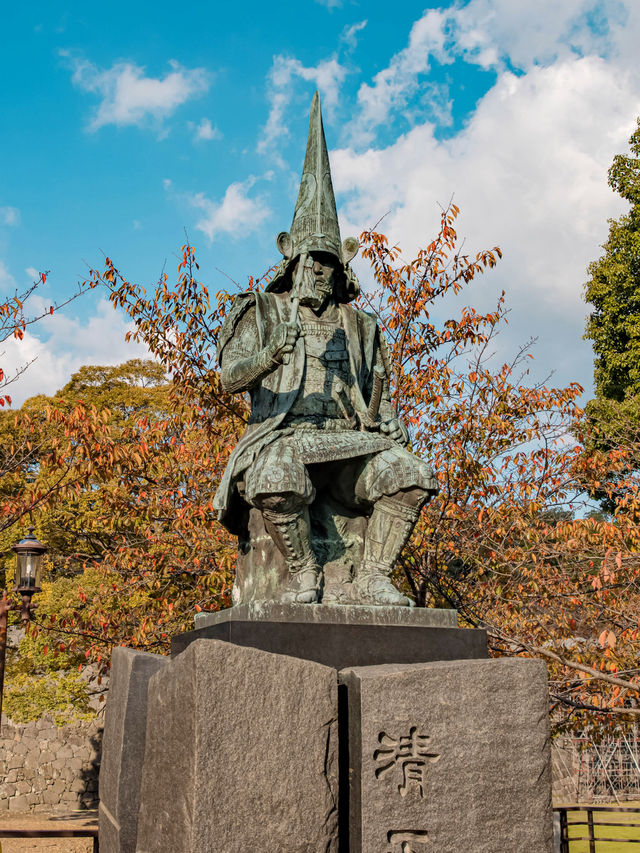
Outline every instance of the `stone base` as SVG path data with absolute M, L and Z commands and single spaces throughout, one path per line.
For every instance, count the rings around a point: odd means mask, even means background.
M 196 639 L 217 639 L 282 655 L 287 655 L 309 660 L 338 669 L 355 666 L 480 658 L 487 657 L 486 631 L 473 629 L 457 629 L 457 611 L 419 608 L 350 606 L 332 607 L 320 605 L 283 605 L 273 601 L 233 607 L 219 612 L 197 615 L 196 630 L 173 637 L 172 655 L 180 654 Z
M 516 659 L 488 660 L 484 632 L 453 628 L 451 613 L 399 608 L 331 608 L 269 604 L 238 607 L 200 618 L 198 630 L 175 638 L 173 659 L 118 649 L 114 654 L 101 779 L 100 845 L 102 853 L 231 853 L 256 849 L 264 853 L 375 853 L 551 853 L 551 788 L 546 670 L 542 662 Z M 384 665 L 341 666 L 349 660 L 393 661 Z M 228 640 L 205 638 L 217 633 Z
M 430 853 L 553 853 L 550 745 L 546 665 L 540 661 L 517 659 L 442 662 L 418 665 L 353 668 L 340 673 L 341 691 L 348 693 L 341 702 L 341 781 L 347 777 L 351 783 L 348 797 L 343 790 L 340 802 L 342 836 L 340 849 L 354 853 Z
M 237 853 L 253 850 L 263 853 L 337 853 L 337 678 L 334 670 L 313 663 L 211 640 L 202 640 L 192 643 L 186 651 L 153 677 L 149 687 L 149 711 L 138 829 L 138 853 Z
M 103 853 L 132 853 L 136 852 L 139 796 L 146 737 L 147 711 L 147 691 L 150 678 L 168 663 L 168 658 L 117 647 L 112 654 L 110 685 L 106 710 L 99 784 L 99 811 L 100 845 Z
M 236 621 L 271 622 L 275 623 L 294 622 L 319 624 L 392 625 L 418 627 L 439 627 L 456 628 L 458 624 L 457 611 L 453 609 L 421 608 L 413 607 L 350 605 L 330 606 L 319 604 L 285 604 L 275 601 L 255 601 L 248 604 L 242 604 L 220 611 L 197 613 L 194 618 L 195 629 L 199 629 L 223 622 Z

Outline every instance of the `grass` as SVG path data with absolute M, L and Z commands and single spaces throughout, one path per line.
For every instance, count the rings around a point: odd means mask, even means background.
M 616 841 L 599 841 L 600 838 L 623 839 L 633 839 L 640 842 L 640 826 L 632 828 L 629 824 L 640 824 L 640 812 L 619 813 L 593 811 L 594 833 L 596 841 L 596 853 L 640 853 L 640 843 L 626 843 L 624 840 Z M 568 813 L 570 843 L 569 847 L 570 853 L 589 853 L 589 841 L 571 841 L 572 838 L 588 836 L 587 811 L 573 811 Z M 621 804 L 620 808 L 640 808 L 640 802 L 635 801 Z M 599 826 L 601 821 L 617 824 L 613 826 Z M 570 825 L 575 821 L 584 821 L 583 825 L 577 826 Z

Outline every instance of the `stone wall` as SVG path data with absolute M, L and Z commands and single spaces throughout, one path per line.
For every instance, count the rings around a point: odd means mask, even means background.
M 0 812 L 10 810 L 17 812 L 71 810 L 97 807 L 98 795 L 98 781 L 102 736 L 102 720 L 80 721 L 59 727 L 47 714 L 39 720 L 17 725 L 3 716 L 0 734 Z
M 579 786 L 579 754 L 570 738 L 559 738 L 552 741 L 552 748 L 553 800 L 554 804 L 569 804 L 578 802 Z

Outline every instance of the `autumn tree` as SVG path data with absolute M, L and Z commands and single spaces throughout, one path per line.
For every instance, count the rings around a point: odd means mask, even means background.
M 52 462 L 50 440 L 44 425 L 46 421 L 45 413 L 12 412 L 11 386 L 18 381 L 34 361 L 21 360 L 12 370 L 0 365 L 0 590 L 13 586 L 14 556 L 10 546 L 25 533 L 38 511 L 49 506 L 56 492 L 68 484 L 70 466 L 49 465 L 50 476 L 46 480 L 38 478 L 41 467 Z M 47 676 L 34 687 L 33 650 L 26 649 L 32 639 L 25 637 L 20 652 L 13 646 L 9 646 L 6 712 L 18 720 L 40 715 L 42 708 L 57 709 L 72 702 L 80 710 L 86 706 L 86 692 L 84 684 L 68 671 L 67 662 L 60 654 L 60 640 L 57 645 L 55 658 L 46 663 Z M 54 313 L 86 292 L 90 284 L 82 284 L 74 294 L 43 308 L 38 289 L 46 284 L 48 272 L 43 272 L 28 288 L 0 298 L 0 344 L 14 343 L 18 350 L 27 330 L 35 324 L 43 325 Z M 44 598 L 48 603 L 55 602 L 55 594 L 49 595 L 47 582 Z M 9 614 L 9 623 L 17 622 L 20 615 L 14 611 Z
M 82 366 L 65 385 L 50 398 L 42 395 L 28 399 L 20 409 L 17 425 L 26 417 L 31 426 L 37 423 L 41 445 L 45 451 L 43 462 L 34 472 L 34 483 L 43 487 L 55 473 L 61 461 L 55 449 L 64 436 L 58 428 L 61 416 L 71 418 L 78 404 L 89 412 L 101 412 L 101 424 L 115 444 L 142 418 L 162 419 L 168 417 L 171 410 L 167 377 L 161 366 L 152 360 L 133 359 L 116 366 Z M 39 530 L 54 557 L 54 568 L 57 573 L 79 572 L 86 562 L 99 558 L 113 543 L 110 526 L 100 522 L 103 501 L 101 490 L 114 486 L 118 478 L 115 467 L 109 481 L 81 481 L 81 488 L 72 478 L 63 490 L 64 499 L 53 503 L 40 515 Z M 127 527 L 127 517 L 123 513 L 118 520 Z M 67 459 L 77 462 L 78 458 L 74 456 Z M 51 459 L 55 460 L 52 471 Z
M 435 309 L 447 296 L 468 292 L 475 278 L 499 262 L 498 248 L 468 256 L 461 253 L 455 227 L 458 210 L 453 204 L 443 212 L 439 235 L 409 262 L 378 232 L 362 234 L 363 252 L 371 265 L 372 279 L 364 289 L 363 306 L 376 312 L 389 339 L 395 375 L 393 394 L 396 409 L 410 425 L 413 450 L 435 466 L 442 490 L 427 508 L 400 562 L 401 578 L 420 605 L 455 606 L 463 623 L 488 629 L 493 653 L 542 656 L 551 666 L 551 693 L 558 725 L 583 727 L 587 717 L 616 722 L 637 714 L 638 592 L 636 581 L 640 538 L 633 516 L 587 518 L 574 511 L 596 481 L 615 500 L 623 462 L 606 450 L 600 459 L 581 452 L 577 383 L 558 389 L 531 381 L 526 370 L 532 355 L 525 347 L 507 364 L 495 364 L 491 355 L 495 336 L 505 319 L 504 297 L 485 315 L 468 308 L 438 324 Z M 99 586 L 83 584 L 60 622 L 43 626 L 65 644 L 78 644 L 90 658 L 105 661 L 113 644 L 124 643 L 156 651 L 166 650 L 172 633 L 189 627 L 194 610 L 229 605 L 236 544 L 216 521 L 211 501 L 227 459 L 246 423 L 247 401 L 224 394 L 214 360 L 217 337 L 232 295 L 221 290 L 213 299 L 199 277 L 193 246 L 183 245 L 176 283 L 164 274 L 151 293 L 128 281 L 108 258 L 103 272 L 92 271 L 90 284 L 107 286 L 113 303 L 134 322 L 133 336 L 148 346 L 169 378 L 165 412 L 146 412 L 115 428 L 110 413 L 82 399 L 48 407 L 48 422 L 56 433 L 54 465 L 71 470 L 68 488 L 55 496 L 71 503 L 85 492 L 92 496 L 92 525 L 108 531 L 105 550 L 86 561 L 86 571 L 98 571 Z M 625 499 L 639 495 L 632 483 Z M 249 279 L 250 288 L 264 283 Z
M 31 490 L 28 497 L 22 488 L 25 479 L 34 468 L 39 450 L 36 440 L 31 432 L 28 417 L 18 424 L 9 409 L 12 403 L 10 388 L 34 362 L 22 360 L 11 372 L 0 365 L 0 548 L 4 545 L 2 534 L 22 522 L 40 503 L 44 502 L 64 479 L 65 473 L 61 470 L 44 491 Z M 30 311 L 30 307 L 38 290 L 46 283 L 48 272 L 43 272 L 36 281 L 24 290 L 0 298 L 0 346 L 11 340 L 21 342 L 27 329 L 37 323 L 42 324 L 46 319 L 90 289 L 92 282 L 83 282 L 76 292 L 58 302 Z
M 231 578 L 220 559 L 220 531 L 215 530 L 209 503 L 216 485 L 207 475 L 207 451 L 200 432 L 190 423 L 191 411 L 177 411 L 164 370 L 157 362 L 133 360 L 117 367 L 83 366 L 57 394 L 30 398 L 12 418 L 19 425 L 27 418 L 35 449 L 30 479 L 21 484 L 28 491 L 42 491 L 60 469 L 70 474 L 36 515 L 38 533 L 50 547 L 43 591 L 38 597 L 37 630 L 28 632 L 9 661 L 6 709 L 15 720 L 33 718 L 45 710 L 59 717 L 87 715 L 90 695 L 103 692 L 104 688 L 87 682 L 92 662 L 104 671 L 112 643 L 124 642 L 153 650 L 166 650 L 172 634 L 187 627 L 196 607 L 227 604 Z M 225 537 L 222 559 L 231 562 L 235 552 Z
M 483 315 L 464 307 L 459 317 L 437 325 L 433 319 L 438 301 L 468 285 L 474 277 L 497 262 L 497 249 L 470 258 L 459 255 L 455 226 L 456 207 L 443 213 L 440 235 L 411 261 L 403 261 L 398 247 L 389 247 L 385 237 L 370 231 L 364 235 L 365 255 L 370 259 L 377 287 L 368 301 L 387 333 L 396 375 L 394 399 L 397 410 L 412 426 L 413 450 L 431 461 L 440 478 L 441 492 L 428 506 L 400 565 L 418 603 L 454 606 L 465 624 L 486 627 L 494 654 L 522 654 L 542 657 L 550 664 L 552 705 L 557 725 L 581 728 L 595 716 L 605 728 L 637 714 L 638 677 L 638 528 L 629 512 L 618 518 L 588 517 L 583 509 L 595 482 L 620 507 L 622 499 L 616 491 L 626 463 L 618 452 L 604 452 L 597 458 L 583 454 L 578 383 L 559 389 L 529 381 L 527 365 L 532 355 L 525 346 L 509 363 L 495 364 L 491 352 L 505 314 L 503 296 L 494 311 Z M 627 481 L 626 502 L 639 499 L 637 484 Z

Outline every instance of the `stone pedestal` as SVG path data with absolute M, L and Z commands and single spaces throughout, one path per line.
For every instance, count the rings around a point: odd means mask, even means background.
M 139 652 L 126 648 L 115 648 L 111 661 L 111 679 L 106 711 L 99 784 L 99 820 L 101 849 L 107 853 L 135 853 L 136 847 L 140 785 L 146 738 L 147 716 L 147 692 L 150 677 L 167 665 L 168 659 L 161 656 Z
M 245 605 L 201 617 L 196 630 L 174 638 L 171 660 L 117 649 L 108 707 L 101 784 L 101 853 L 234 853 L 254 849 L 266 853 L 497 853 L 551 853 L 551 788 L 546 673 L 543 662 L 487 659 L 485 632 L 456 628 L 454 612 L 390 608 L 269 605 Z
M 338 769 L 337 754 L 337 681 L 335 671 L 317 664 L 212 640 L 194 641 L 187 650 L 150 680 L 149 707 L 138 832 L 138 853 L 237 853 L 253 850 L 263 853 L 338 853 L 337 800 Z
M 355 668 L 340 673 L 341 690 L 348 692 L 342 707 L 341 738 L 348 733 L 348 747 L 342 760 L 343 774 L 350 782 L 349 796 L 340 798 L 341 821 L 344 825 L 342 850 L 352 853 L 461 853 L 553 853 L 549 725 L 546 666 L 541 661 L 501 659 Z
M 272 601 L 238 606 L 219 612 L 199 615 L 196 621 L 196 630 L 173 637 L 172 654 L 178 654 L 197 638 L 217 639 L 274 653 L 312 660 L 335 669 L 382 664 L 482 658 L 487 656 L 486 631 L 457 628 L 457 611 L 419 608 L 348 606 L 332 607 L 320 605 L 282 605 Z

